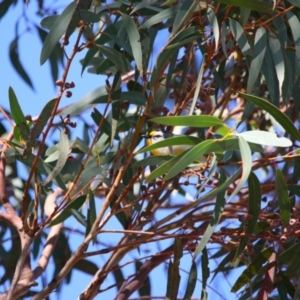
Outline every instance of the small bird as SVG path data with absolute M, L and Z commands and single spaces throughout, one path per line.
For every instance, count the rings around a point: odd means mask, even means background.
M 192 147 L 189 145 L 174 145 L 176 146 L 163 147 L 151 150 L 150 149 L 151 154 L 155 156 L 164 155 L 178 155 L 185 151 L 186 150 L 190 149 Z M 143 137 L 146 138 L 147 147 L 148 146 L 164 140 L 171 137 L 176 136 L 172 133 L 167 131 L 162 130 L 158 130 L 156 131 L 152 131 L 147 135 L 143 135 Z

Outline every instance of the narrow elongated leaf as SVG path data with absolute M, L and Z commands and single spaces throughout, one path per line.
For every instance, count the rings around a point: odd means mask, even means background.
M 258 274 L 259 271 L 262 267 L 265 262 L 269 259 L 273 252 L 273 248 L 266 248 L 257 255 L 252 262 L 243 272 L 236 281 L 231 289 L 231 292 L 236 292 L 241 288 L 250 282 L 253 277 Z
M 245 228 L 245 232 L 248 236 L 249 235 L 253 233 L 257 222 L 260 210 L 261 196 L 261 186 L 259 181 L 256 175 L 252 172 L 251 172 L 248 179 L 249 198 L 248 207 L 248 212 L 251 218 L 250 219 L 250 220 L 245 221 L 247 222 L 244 227 Z M 249 238 L 247 237 L 242 237 L 240 240 L 239 245 L 234 258 L 234 262 L 241 253 L 242 253 L 246 246 Z
M 243 93 L 240 92 L 238 93 L 267 112 L 275 118 L 275 119 L 286 131 L 289 134 L 294 138 L 299 141 L 300 139 L 300 134 L 298 130 L 295 127 L 290 118 L 280 111 L 277 107 L 265 100 L 261 98 L 253 96 Z
M 216 200 L 216 202 L 213 213 L 212 218 L 201 239 L 194 253 L 194 261 L 196 258 L 202 251 L 206 246 L 220 220 L 225 206 L 225 194 L 226 190 L 221 191 L 223 192 L 218 193 Z M 223 184 L 225 182 L 226 178 L 225 174 L 221 171 L 219 181 L 219 185 Z
M 252 130 L 254 131 L 249 131 L 243 132 L 239 134 L 238 135 L 243 137 L 246 141 L 262 145 L 274 146 L 279 147 L 288 147 L 292 146 L 292 142 L 288 139 L 284 137 L 277 137 L 276 133 L 264 131 Z
M 168 8 L 156 14 L 151 18 L 149 19 L 139 27 L 139 30 L 142 29 L 149 27 L 153 25 L 171 18 L 175 16 L 178 10 L 178 6 L 173 6 L 175 7 Z
M 72 215 L 71 210 L 71 209 L 76 210 L 77 210 L 82 207 L 86 199 L 86 195 L 84 195 L 77 197 L 75 200 L 68 204 L 64 210 L 55 218 L 50 222 L 49 227 L 63 222 Z
M 126 29 L 133 55 L 137 68 L 139 71 L 142 78 L 143 76 L 143 61 L 141 45 L 141 38 L 139 33 L 137 29 L 137 26 L 133 20 L 128 15 L 124 14 L 122 14 L 122 18 L 125 28 Z
M 271 52 L 272 52 L 272 58 L 274 62 L 275 67 L 277 76 L 279 83 L 280 95 L 282 95 L 282 89 L 285 73 L 285 67 L 283 55 L 280 42 L 275 35 L 271 32 L 269 32 L 268 35 L 268 40 Z
M 245 56 L 249 54 L 251 54 L 251 48 L 249 44 L 245 33 L 241 25 L 235 20 L 231 18 L 229 18 L 229 23 L 230 29 L 243 54 Z M 264 27 L 259 27 L 262 28 Z
M 190 116 L 194 114 L 195 109 L 201 87 L 201 84 L 204 71 L 205 61 L 205 55 L 202 60 L 201 66 L 199 70 L 199 72 L 197 78 L 196 86 L 194 94 L 193 99 L 190 110 L 189 114 Z
M 175 18 L 173 25 L 172 33 L 171 34 L 171 38 L 178 33 L 178 32 L 182 27 L 185 22 L 190 19 L 191 16 L 194 12 L 198 5 L 196 1 L 190 0 L 184 0 L 181 5 L 179 5 L 178 11 Z
M 236 0 L 217 0 L 217 2 L 218 2 L 234 6 L 236 6 L 250 9 L 251 10 L 262 12 L 271 13 L 273 12 L 273 5 L 266 2 L 263 2 L 259 0 L 242 0 L 244 1 Z
M 10 59 L 13 66 L 16 71 L 25 82 L 34 90 L 34 87 L 32 82 L 26 71 L 23 66 L 20 60 L 20 56 L 18 44 L 19 39 L 18 35 L 12 42 L 10 45 L 9 52 Z
M 294 41 L 295 48 L 296 62 L 296 67 L 295 78 L 293 78 L 293 83 L 297 77 L 300 75 L 300 33 L 298 29 L 300 28 L 300 24 L 299 20 L 296 15 L 289 11 L 286 15 L 290 26 Z
M 102 86 L 94 90 L 83 97 L 83 98 L 64 109 L 60 112 L 60 115 L 63 116 L 67 115 L 74 116 L 78 114 L 79 114 L 87 109 L 93 105 L 91 104 L 102 103 L 106 103 L 108 100 L 108 95 L 107 90 L 106 88 Z
M 279 85 L 274 63 L 269 45 L 267 45 L 266 51 L 264 59 L 261 70 L 266 82 L 270 95 L 271 101 L 275 106 L 279 107 L 280 98 L 279 91 Z
M 119 52 L 111 47 L 98 45 L 97 46 L 100 50 L 116 67 L 118 69 L 124 74 L 128 73 L 132 68 L 128 59 Z
M 195 262 L 196 261 L 193 261 L 191 267 L 189 274 L 189 276 L 186 289 L 185 294 L 183 298 L 183 299 L 188 300 L 190 300 L 194 292 L 196 286 L 197 280 L 197 266 Z
M 43 65 L 49 57 L 56 45 L 59 40 L 66 31 L 74 13 L 75 9 L 76 2 L 73 1 L 68 5 L 52 26 L 50 31 L 43 45 L 40 58 L 40 64 Z
M 41 23 L 40 23 L 43 28 L 50 30 L 59 16 L 55 15 L 56 16 L 48 16 L 43 19 L 42 19 Z
M 64 166 L 67 160 L 69 152 L 69 142 L 68 138 L 64 132 L 62 131 L 61 130 L 60 137 L 60 141 L 58 145 L 58 150 L 59 154 L 57 162 L 54 168 L 50 174 L 48 176 L 41 184 L 41 186 L 45 186 L 46 185 L 56 177 L 60 172 Z
M 220 35 L 218 21 L 218 20 L 215 14 L 213 9 L 210 6 L 207 11 L 207 16 L 210 23 L 212 27 L 213 35 L 215 42 L 215 51 L 217 51 L 219 44 L 218 46 Z
M 90 188 L 88 191 L 89 209 L 88 207 L 87 218 L 87 222 L 86 231 L 85 235 L 87 236 L 90 232 L 91 229 L 95 221 L 97 216 L 96 211 L 95 198 L 92 190 Z
M 208 294 L 206 290 L 207 281 L 210 275 L 209 262 L 208 254 L 207 251 L 206 247 L 205 247 L 202 252 L 201 260 L 202 278 L 202 284 L 201 299 L 204 300 L 208 298 Z
M 56 99 L 51 100 L 45 105 L 40 114 L 38 118 L 34 124 L 33 128 L 31 130 L 28 143 L 34 144 L 36 139 L 39 137 L 48 121 L 50 117 L 56 101 L 58 99 L 54 98 Z
M 253 57 L 250 68 L 249 69 L 249 76 L 247 84 L 247 92 L 250 93 L 252 92 L 252 89 L 257 79 L 257 77 L 261 69 L 263 61 L 265 54 L 267 42 L 267 33 L 265 29 L 261 25 L 257 30 L 255 34 Z
M 281 219 L 286 223 L 284 224 L 289 224 L 290 216 L 291 205 L 290 200 L 288 194 L 288 190 L 285 177 L 281 170 L 277 168 L 276 172 L 276 176 L 275 183 L 277 197 L 279 205 Z
M 149 121 L 164 125 L 173 126 L 184 126 L 189 127 L 206 128 L 214 126 L 224 126 L 223 122 L 219 119 L 215 117 L 211 116 L 199 115 L 201 116 L 192 115 L 194 116 L 173 116 L 159 117 L 153 118 Z
M 240 149 L 242 161 L 242 166 L 243 170 L 241 178 L 239 182 L 230 196 L 227 200 L 227 203 L 231 201 L 238 193 L 248 179 L 249 176 L 251 171 L 252 165 L 252 157 L 250 148 L 248 144 L 244 139 L 243 137 L 239 136 L 238 135 Z
M 25 123 L 26 123 L 26 120 L 24 115 L 20 106 L 16 95 L 12 87 L 9 87 L 8 95 L 9 97 L 10 109 L 13 119 L 14 120 L 16 124 Z
M 186 152 L 176 164 L 171 167 L 169 171 L 164 178 L 164 180 L 168 180 L 172 178 L 178 174 L 183 170 L 190 164 L 196 161 L 209 151 L 208 149 L 210 149 L 212 144 L 216 142 L 212 140 L 206 140 Z

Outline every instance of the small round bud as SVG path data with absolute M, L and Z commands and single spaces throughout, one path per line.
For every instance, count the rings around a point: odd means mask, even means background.
M 72 96 L 72 92 L 70 91 L 66 91 L 65 94 L 67 98 L 70 98 Z
M 63 81 L 60 79 L 58 79 L 55 83 L 56 85 L 62 87 L 63 85 Z
M 27 121 L 32 122 L 32 116 L 30 115 L 26 115 L 25 118 Z
M 72 80 L 70 83 L 70 88 L 74 88 L 75 86 L 75 84 Z
M 70 124 L 70 118 L 66 117 L 63 121 L 64 124 Z
M 75 128 L 76 128 L 77 124 L 76 122 L 70 122 L 69 125 L 70 127 Z

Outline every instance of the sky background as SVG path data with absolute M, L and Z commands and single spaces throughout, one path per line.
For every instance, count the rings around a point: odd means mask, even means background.
M 29 2 L 28 9 L 24 11 L 24 5 L 19 0 L 16 7 L 12 7 L 0 21 L 1 35 L 0 59 L 3 75 L 0 81 L 0 105 L 9 111 L 8 89 L 10 85 L 13 88 L 25 115 L 37 116 L 46 103 L 57 95 L 58 89 L 54 85 L 50 72 L 50 68 L 47 62 L 41 67 L 39 61 L 42 44 L 34 27 L 25 21 L 24 15 L 36 24 L 40 23 L 40 17 L 36 15 L 36 1 Z M 89 92 L 103 85 L 105 77 L 85 72 L 81 77 L 81 66 L 79 62 L 85 55 L 86 51 L 77 54 L 69 72 L 68 81 L 73 81 L 76 87 L 72 90 L 73 96 L 70 98 L 62 97 L 60 108 L 79 100 Z M 64 286 L 62 293 L 58 294 L 54 292 L 50 295 L 50 299 L 76 299 L 93 277 L 75 270 L 72 274 L 70 285 Z M 34 91 L 24 82 L 12 67 L 9 56 L 9 45 L 15 37 L 16 31 L 15 25 L 19 20 L 19 53 L 21 62 L 31 79 L 35 89 Z M 226 278 L 219 274 L 214 285 L 208 285 L 209 299 L 236 299 L 236 295 L 224 292 L 230 290 L 228 279 L 235 280 L 230 276 L 237 277 L 233 274 Z M 152 290 L 152 295 L 164 297 L 166 289 L 167 264 L 162 264 L 152 273 L 150 278 Z M 71 230 L 66 234 L 73 238 L 70 240 L 72 251 L 82 242 L 82 236 L 73 232 L 77 230 L 84 232 L 83 228 L 74 218 L 70 218 L 65 225 Z M 140 254 L 135 250 L 120 263 L 128 262 L 128 257 L 133 259 L 147 255 L 147 247 L 158 252 L 174 242 L 169 240 L 158 244 L 153 243 L 144 247 Z M 185 273 L 189 271 L 192 259 L 192 254 L 186 254 L 179 265 Z M 116 294 L 116 287 L 100 295 L 95 299 L 113 299 Z M 113 244 L 120 236 L 110 234 L 103 236 L 106 244 Z M 183 296 L 186 288 L 187 274 L 181 278 L 179 296 Z M 44 276 L 48 282 L 52 279 L 53 263 L 51 259 L 49 269 Z M 91 258 L 99 268 L 108 256 Z M 196 299 L 200 298 L 201 290 L 201 283 L 199 279 L 194 295 Z M 70 1 L 53 2 L 53 7 L 64 8 Z M 156 54 L 162 46 L 167 36 L 160 36 L 160 40 L 156 45 Z M 103 288 L 115 283 L 114 278 L 109 274 L 108 279 L 102 287 Z M 126 268 L 125 276 L 134 273 L 134 267 L 130 266 Z M 118 221 L 109 223 L 110 228 L 120 228 Z M 72 49 L 72 42 L 76 33 L 70 39 L 70 46 L 66 48 L 68 54 Z M 215 267 L 217 262 L 211 260 L 210 265 L 211 272 Z M 201 268 L 198 263 L 198 278 L 201 278 Z M 32 290 L 39 290 L 42 286 L 40 279 L 39 286 Z M 101 242 L 97 245 L 95 249 L 101 249 Z M 79 137 L 82 133 L 79 129 L 77 133 Z M 0 287 L 0 292 L 8 287 Z M 0 278 L 4 270 L 0 269 Z M 29 31 L 25 30 L 29 25 Z M 216 291 L 213 293 L 210 287 Z M 139 296 L 135 294 L 131 298 Z

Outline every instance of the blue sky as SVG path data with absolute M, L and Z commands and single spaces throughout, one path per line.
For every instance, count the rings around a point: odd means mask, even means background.
M 57 95 L 58 89 L 54 86 L 50 73 L 50 68 L 48 62 L 40 67 L 39 60 L 42 44 L 33 26 L 32 31 L 26 32 L 26 26 L 25 19 L 21 19 L 19 33 L 21 34 L 19 47 L 20 59 L 25 69 L 32 80 L 35 90 L 34 92 L 19 76 L 13 68 L 10 62 L 8 51 L 9 45 L 15 36 L 15 24 L 22 14 L 23 8 L 22 2 L 19 0 L 17 6 L 11 9 L 0 22 L 0 26 L 2 34 L 2 47 L 0 47 L 1 67 L 5 74 L 1 79 L 0 84 L 0 103 L 4 108 L 9 109 L 8 92 L 9 85 L 13 88 L 16 94 L 25 115 L 29 114 L 33 116 L 38 115 L 45 104 Z M 81 67 L 79 61 L 84 57 L 86 52 L 84 51 L 77 55 L 69 73 L 68 81 L 73 81 L 76 86 L 72 91 L 73 95 L 71 98 L 62 97 L 61 107 L 65 106 L 79 100 L 87 93 L 97 88 L 103 84 L 103 77 L 91 74 L 85 72 L 81 77 Z M 61 299 L 75 299 L 81 293 L 92 278 L 78 271 L 74 271 L 70 284 L 64 287 L 61 295 Z M 167 265 L 162 263 L 151 275 L 151 280 L 152 292 L 154 296 L 164 296 L 166 287 Z M 140 255 L 137 250 L 132 251 L 121 264 L 138 257 L 147 255 L 147 248 L 158 252 L 173 242 L 171 239 L 158 244 L 153 243 L 148 245 L 143 248 Z M 38 25 L 40 19 L 36 15 L 36 5 L 34 0 L 29 4 L 25 14 Z M 220 274 L 218 282 L 223 284 L 216 284 L 215 289 L 222 294 L 229 290 L 228 283 L 225 283 L 223 275 Z M 181 268 L 188 272 L 191 265 L 192 255 L 186 254 L 180 265 Z M 72 236 L 71 245 L 73 251 L 79 245 L 82 240 L 81 236 L 75 233 L 67 233 Z M 74 219 L 70 219 L 66 225 L 73 230 L 79 230 L 84 231 L 83 227 Z M 114 288 L 101 295 L 95 299 L 113 299 L 116 294 L 116 289 Z M 105 237 L 106 244 L 113 244 L 119 235 L 108 234 L 100 238 Z M 180 292 L 179 296 L 183 296 L 185 290 L 187 275 L 181 278 Z M 100 268 L 104 262 L 103 257 L 96 257 L 92 259 Z M 102 289 L 114 283 L 114 279 L 110 274 Z M 198 282 L 195 294 L 195 298 L 199 298 L 201 293 L 201 284 Z M 125 275 L 134 273 L 134 266 L 128 266 Z M 118 222 L 110 222 L 108 228 L 114 228 L 119 227 Z M 53 268 L 54 267 L 50 266 L 50 272 L 47 272 L 46 279 L 50 281 Z M 212 299 L 225 299 L 220 297 L 208 290 Z M 59 7 L 63 8 L 70 1 L 59 1 Z M 57 294 L 54 292 L 49 299 L 57 299 Z M 234 293 L 225 298 L 228 299 L 235 299 Z M 199 265 L 198 271 L 199 279 L 201 274 L 201 268 Z M 41 287 L 41 281 L 39 281 L 39 286 L 33 290 L 39 290 Z M 212 262 L 211 270 L 215 269 L 215 264 Z M 68 54 L 72 49 L 70 45 L 67 49 Z M 97 245 L 95 249 L 101 249 L 101 245 Z M 4 270 L 0 270 L 0 278 L 3 271 Z M 155 217 L 161 217 L 160 213 Z M 69 44 L 72 45 L 72 38 Z M 52 260 L 49 265 L 53 264 Z

